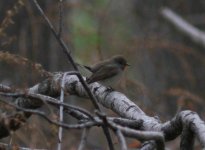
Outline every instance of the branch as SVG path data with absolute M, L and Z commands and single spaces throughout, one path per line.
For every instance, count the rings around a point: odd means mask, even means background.
M 75 74 L 76 74 L 81 82 L 86 91 L 91 99 L 92 102 L 96 109 L 100 110 L 99 105 L 98 107 L 97 101 L 96 99 L 90 91 L 87 84 L 82 78 L 81 74 L 78 72 L 78 68 L 77 68 L 76 64 L 70 54 L 70 52 L 68 48 L 62 39 L 60 38 L 59 37 L 52 24 L 48 18 L 45 14 L 40 6 L 37 1 L 38 0 L 33 0 L 34 3 L 36 7 L 41 14 L 44 19 L 47 23 L 50 29 L 54 35 L 56 39 L 59 43 L 62 48 L 64 53 L 65 53 L 68 58 L 69 61 L 73 67 L 75 71 L 75 72 L 72 73 Z
M 194 139 L 194 134 L 190 129 L 190 127 L 187 127 L 185 126 L 182 132 L 180 145 L 180 149 L 183 150 L 193 150 L 194 148 L 194 141 L 195 137 Z
M 107 120 L 108 122 L 112 121 L 112 122 L 121 126 L 126 126 L 130 128 L 135 129 L 147 131 L 147 136 L 148 138 L 143 140 L 153 140 L 151 137 L 154 137 L 151 131 L 155 131 L 155 133 L 159 133 L 158 137 L 162 138 L 161 135 L 164 135 L 165 141 L 173 140 L 182 133 L 184 127 L 188 128 L 199 140 L 203 148 L 205 144 L 205 126 L 203 121 L 199 117 L 196 113 L 189 111 L 183 111 L 179 113 L 170 121 L 164 122 L 166 123 L 161 123 L 156 117 L 152 117 L 148 116 L 134 103 L 130 100 L 123 94 L 119 92 L 115 91 L 111 91 L 107 88 L 96 82 L 89 85 L 90 89 L 95 96 L 102 105 L 112 110 L 122 117 L 124 117 L 123 119 L 117 118 L 108 118 Z M 27 95 L 31 95 L 33 93 L 41 93 L 45 94 L 55 95 L 60 92 L 61 89 L 56 87 L 60 87 L 63 75 L 63 73 L 55 73 L 53 77 L 38 84 L 34 86 L 27 91 Z M 76 75 L 71 75 L 67 74 L 65 78 L 65 87 L 64 91 L 68 93 L 87 98 L 88 95 L 81 83 Z M 20 102 L 20 106 L 29 106 L 29 103 L 36 103 L 34 98 L 32 102 L 32 100 L 28 99 Z M 18 98 L 15 100 L 18 101 L 22 99 Z M 126 117 L 129 121 L 126 124 Z M 150 137 L 148 135 L 149 131 L 151 133 Z M 23 105 L 25 101 L 26 105 Z M 19 104 L 19 102 L 15 103 Z M 66 105 L 63 106 L 66 107 Z
M 1 142 L 0 145 L 0 149 L 3 150 L 9 149 L 16 150 L 14 149 L 23 150 L 49 150 L 47 149 L 38 149 L 34 148 L 22 147 L 17 146 L 16 144 L 12 145 L 4 143 Z
M 0 84 L 0 92 L 12 92 L 12 89 L 8 86 Z
M 127 150 L 127 145 L 124 137 L 121 131 L 118 129 L 116 132 L 116 134 L 118 138 L 118 140 L 121 146 L 120 145 L 121 149 L 122 150 Z
M 56 39 L 59 43 L 71 64 L 76 72 L 77 76 L 82 84 L 84 88 L 88 94 L 90 98 L 90 99 L 95 107 L 95 108 L 101 112 L 101 110 L 98 104 L 96 99 L 93 95 L 89 88 L 88 87 L 87 83 L 82 79 L 82 75 L 78 72 L 78 69 L 76 64 L 71 56 L 69 51 L 68 48 L 64 42 L 58 35 L 50 21 L 43 11 L 39 4 L 38 4 L 37 0 L 33 0 L 34 3 L 36 7 L 41 14 L 43 18 L 44 18 L 48 25 L 54 35 Z M 104 132 L 110 149 L 111 150 L 115 149 L 113 148 L 113 144 L 111 138 L 111 136 L 107 127 L 106 126 L 102 126 Z
M 87 121 L 83 123 L 79 124 L 69 125 L 65 123 L 53 120 L 52 120 L 48 117 L 47 116 L 44 112 L 37 110 L 23 108 L 16 105 L 10 102 L 5 101 L 7 100 L 0 99 L 0 101 L 13 107 L 24 112 L 25 112 L 38 115 L 42 117 L 48 121 L 49 122 L 55 125 L 63 127 L 67 129 L 78 129 L 85 128 L 93 126 L 99 126 L 100 124 L 99 122 L 93 121 Z
M 122 117 L 123 117 L 134 120 L 143 120 L 145 121 L 143 125 L 148 129 L 152 130 L 153 129 L 151 125 L 155 126 L 160 123 L 159 122 L 156 118 L 147 116 L 135 103 L 128 99 L 125 95 L 121 93 L 116 91 L 112 91 L 108 88 L 96 82 L 94 83 L 89 85 L 90 91 L 94 94 L 98 101 L 100 103 L 104 106 L 114 111 Z M 89 96 L 88 95 L 84 89 L 81 82 L 79 80 L 75 75 L 67 75 L 65 79 L 65 91 L 71 94 L 78 95 L 78 96 L 87 98 Z M 62 73 L 61 73 L 54 75 L 53 79 L 56 83 L 53 84 L 55 85 L 59 85 L 59 81 L 60 83 L 62 77 Z
M 113 122 L 122 126 L 128 127 L 134 129 L 140 129 L 142 127 L 143 121 L 144 120 L 132 120 L 124 118 L 109 118 L 109 121 L 113 121 Z
M 83 132 L 81 137 L 81 141 L 79 145 L 78 150 L 83 150 L 86 143 L 88 133 L 89 129 L 90 128 L 87 128 L 83 129 Z
M 141 150 L 151 150 L 155 149 L 156 145 L 157 144 L 153 141 L 147 141 L 143 143 L 140 149 Z
M 205 148 L 205 125 L 204 121 L 201 120 L 197 113 L 190 111 L 186 110 L 188 111 L 183 111 L 178 113 L 172 120 L 167 122 L 162 125 L 162 129 L 161 129 L 165 134 L 165 140 L 167 141 L 175 139 L 175 138 L 183 132 L 185 131 L 188 133 L 184 134 L 183 135 L 183 140 L 187 138 L 188 139 L 191 141 L 193 140 L 194 139 L 190 139 L 189 135 L 193 133 L 194 136 L 198 139 L 200 144 L 201 144 L 202 148 Z M 184 142 L 185 141 L 182 141 L 182 145 Z M 190 147 L 192 143 L 193 142 L 190 143 Z
M 64 93 L 65 79 L 66 73 L 64 73 L 61 84 L 60 100 L 61 103 L 65 102 L 64 101 Z M 63 129 L 60 125 L 59 127 L 58 134 L 58 150 L 61 150 L 62 144 Z M 63 114 L 64 110 L 63 112 L 64 107 L 61 105 L 60 106 L 59 115 L 60 113 L 59 117 L 59 121 L 62 122 L 63 122 Z M 60 32 L 59 33 L 60 35 Z
M 40 94 L 30 93 L 4 93 L 0 92 L 1 97 L 2 96 L 13 97 L 22 97 L 24 98 L 19 98 L 15 101 L 20 101 L 22 102 L 16 102 L 17 104 L 21 103 L 21 105 L 18 105 L 22 107 L 23 104 L 24 108 L 32 108 L 37 106 L 29 106 L 33 104 L 34 103 L 27 103 L 26 101 L 30 101 L 31 98 L 33 102 L 34 101 L 42 101 L 42 105 L 44 103 L 48 103 L 53 105 L 57 107 L 60 106 L 64 106 L 64 111 L 68 112 L 69 111 L 74 110 L 77 115 L 83 117 L 78 118 L 77 116 L 77 119 L 81 120 L 85 120 L 89 118 L 92 120 L 94 120 L 94 117 L 86 110 L 82 108 L 78 107 L 65 103 L 61 102 L 57 99 L 50 97 L 51 96 L 47 96 Z M 24 105 L 25 102 L 27 107 L 25 107 L 25 103 Z M 22 99 L 25 101 L 21 101 Z
M 119 115 L 128 119 L 135 120 L 139 122 L 141 122 L 138 127 L 139 130 L 152 131 L 162 132 L 165 137 L 166 142 L 167 141 L 176 138 L 182 131 L 184 126 L 189 122 L 189 123 L 193 123 L 193 119 L 194 117 L 194 121 L 199 121 L 194 123 L 195 127 L 198 127 L 196 128 L 189 128 L 196 134 L 198 134 L 198 136 L 201 141 L 201 145 L 204 146 L 205 140 L 205 138 L 200 137 L 200 136 L 205 136 L 205 135 L 203 135 L 203 130 L 205 130 L 204 122 L 198 117 L 198 115 L 189 111 L 183 111 L 176 115 L 176 117 L 172 120 L 163 124 L 161 123 L 160 122 L 157 118 L 148 116 L 134 103 L 130 100 L 123 94 L 119 92 L 115 91 L 110 91 L 109 88 L 105 87 L 100 84 L 96 82 L 89 85 L 90 89 L 97 99 L 99 103 L 100 103 L 104 106 L 114 111 Z M 65 91 L 71 94 L 77 95 L 81 97 L 88 97 L 88 96 L 82 85 L 82 84 L 79 80 L 75 75 L 67 75 L 65 78 Z M 53 79 L 55 82 L 54 86 L 55 85 L 59 85 L 62 77 L 61 73 L 54 75 Z M 190 118 L 186 117 L 190 115 Z M 200 132 L 198 131 L 195 130 L 200 130 Z M 186 120 L 188 121 L 184 121 L 184 119 Z
M 141 141 L 154 140 L 156 143 L 157 150 L 164 150 L 165 148 L 164 141 L 164 137 L 162 133 L 161 132 L 145 131 L 139 131 L 127 128 L 128 127 L 122 127 L 111 122 L 109 122 L 109 124 L 112 128 L 117 130 L 118 129 L 126 136 L 130 137 L 135 138 Z
M 45 14 L 40 6 L 37 1 L 38 0 L 33 0 L 34 3 L 36 7 L 44 19 L 48 25 L 51 31 L 55 37 L 56 39 L 59 43 L 62 48 L 64 53 L 67 57 L 69 61 L 75 70 L 78 70 L 76 66 L 74 61 L 70 55 L 70 51 L 68 47 L 66 45 L 64 41 L 60 38 L 59 37 L 56 31 L 55 30 L 54 26 L 52 24 L 48 18 Z
M 162 150 L 164 146 L 164 140 L 169 141 L 174 139 L 182 133 L 183 133 L 183 139 L 185 140 L 190 138 L 186 137 L 192 133 L 198 139 L 203 149 L 205 146 L 205 123 L 200 118 L 197 114 L 191 111 L 184 111 L 180 112 L 170 121 L 162 123 L 155 117 L 151 117 L 146 115 L 137 105 L 130 100 L 123 94 L 116 91 L 112 91 L 108 88 L 103 86 L 96 82 L 89 85 L 90 90 L 95 96 L 100 104 L 114 111 L 119 115 L 125 118 L 111 118 L 104 116 L 98 118 L 94 118 L 95 122 L 101 126 L 106 125 L 106 121 L 110 128 L 119 129 L 124 135 L 135 138 L 142 141 L 150 141 L 154 140 L 156 144 L 146 144 L 150 147 L 156 146 Z M 27 91 L 27 95 L 31 95 L 32 93 L 40 93 L 58 96 L 61 90 L 60 86 L 63 77 L 63 73 L 55 73 L 52 77 L 34 86 Z M 87 98 L 89 94 L 87 93 L 76 75 L 67 74 L 64 79 L 65 85 L 64 92 L 82 97 Z M 16 100 L 16 104 L 18 104 L 21 106 L 28 106 L 32 104 L 39 103 L 40 100 L 33 98 L 25 97 L 23 102 L 19 96 Z M 92 122 L 93 117 L 87 118 Z M 16 96 L 18 94 L 13 94 Z M 64 108 L 67 106 L 65 104 Z M 191 141 L 194 139 L 190 139 Z M 33 94 L 38 95 L 40 94 Z M 188 131 L 190 132 L 183 132 Z
M 201 31 L 189 23 L 181 17 L 172 11 L 171 9 L 167 8 L 163 8 L 161 11 L 161 15 L 167 20 L 175 26 L 176 26 L 176 28 L 187 36 L 193 41 L 198 44 L 204 47 L 205 47 L 205 33 L 202 31 Z

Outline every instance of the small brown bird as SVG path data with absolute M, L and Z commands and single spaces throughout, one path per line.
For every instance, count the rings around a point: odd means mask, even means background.
M 100 62 L 90 67 L 88 66 L 83 66 L 92 72 L 92 75 L 86 80 L 88 84 L 95 82 L 101 82 L 103 85 L 110 86 L 117 81 L 119 82 L 119 78 L 120 78 L 123 72 L 127 65 L 128 67 L 129 65 L 124 57 L 120 55 L 118 55 L 111 58 Z

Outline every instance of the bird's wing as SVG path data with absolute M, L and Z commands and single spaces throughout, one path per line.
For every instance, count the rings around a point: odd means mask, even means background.
M 99 63 L 95 64 L 91 66 L 93 72 L 97 72 L 99 70 L 104 66 L 107 65 L 105 66 L 109 65 L 110 62 L 106 60 L 103 61 L 102 61 Z
M 94 82 L 103 80 L 114 76 L 118 74 L 119 73 L 119 69 L 117 69 L 117 67 L 113 65 L 108 65 L 104 66 L 100 68 L 95 72 L 87 79 L 87 83 L 89 84 Z
M 85 68 L 91 72 L 93 72 L 92 68 L 89 66 L 83 65 Z
M 91 66 L 83 65 L 83 67 L 84 67 L 91 72 L 95 72 L 101 68 L 102 66 L 108 64 L 106 63 L 110 63 L 106 60 L 105 61 L 101 61 L 101 63 L 95 64 Z

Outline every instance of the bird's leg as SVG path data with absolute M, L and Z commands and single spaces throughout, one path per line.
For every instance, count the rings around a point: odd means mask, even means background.
M 107 86 L 106 92 L 111 92 L 115 91 L 110 85 L 108 88 Z

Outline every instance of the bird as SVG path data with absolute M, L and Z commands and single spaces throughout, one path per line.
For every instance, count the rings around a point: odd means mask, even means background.
M 123 73 L 126 67 L 126 66 L 130 66 L 127 62 L 127 60 L 121 55 L 116 55 L 106 60 L 102 61 L 98 62 L 100 63 L 95 64 L 92 66 L 87 66 L 85 65 L 83 66 L 93 74 L 85 80 L 89 84 L 96 82 L 99 82 L 106 86 L 112 87 L 111 86 L 118 81 L 119 83 L 119 80 Z

